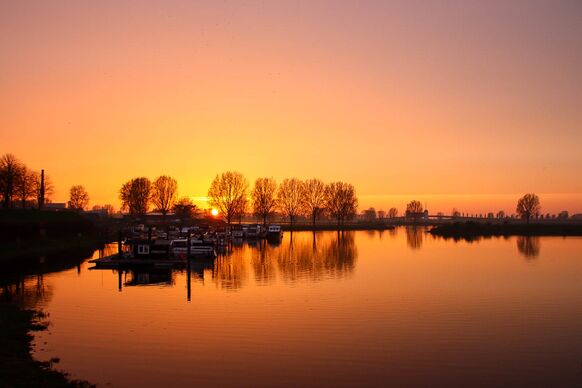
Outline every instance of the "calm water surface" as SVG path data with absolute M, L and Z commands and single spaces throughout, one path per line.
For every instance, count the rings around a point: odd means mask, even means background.
M 49 312 L 50 330 L 35 335 L 35 356 L 41 360 L 60 357 L 58 368 L 102 386 L 126 387 L 193 386 L 343 386 L 448 387 L 452 386 L 551 387 L 582 386 L 582 239 L 557 237 L 489 239 L 471 243 L 437 239 L 418 230 L 400 228 L 389 232 L 319 232 L 286 233 L 280 245 L 242 243 L 217 261 L 193 268 L 189 283 L 187 271 L 122 272 L 90 269 L 92 265 L 86 261 L 69 270 L 26 278 L 18 290 L 13 286 L 3 289 L 24 304 Z

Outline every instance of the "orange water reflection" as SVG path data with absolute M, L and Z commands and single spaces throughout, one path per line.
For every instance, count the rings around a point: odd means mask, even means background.
M 466 242 L 432 238 L 421 230 L 399 229 L 395 231 L 338 233 L 332 232 L 286 234 L 281 244 L 239 244 L 215 261 L 186 271 L 123 272 L 90 270 L 88 262 L 61 272 L 28 277 L 18 284 L 5 284 L 2 293 L 48 310 L 52 328 L 36 337 L 38 359 L 61 358 L 60 367 L 79 377 L 102 385 L 155 387 L 172 382 L 173 386 L 211 385 L 220 386 L 302 386 L 316 384 L 326 386 L 575 386 L 582 383 L 580 368 L 582 360 L 582 238 L 541 237 L 530 242 L 513 237 Z M 527 259 L 535 252 L 536 260 Z

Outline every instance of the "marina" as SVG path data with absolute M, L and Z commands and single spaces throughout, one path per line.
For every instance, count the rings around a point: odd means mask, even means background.
M 154 227 L 146 227 L 142 224 L 125 231 L 127 238 L 121 230 L 118 235 L 117 252 L 107 256 L 89 260 L 94 266 L 90 269 L 106 269 L 140 267 L 165 268 L 184 268 L 188 266 L 194 261 L 201 261 L 214 260 L 219 254 L 227 254 L 233 245 L 239 245 L 246 240 L 255 241 L 267 238 L 270 242 L 279 241 L 284 237 L 280 225 L 271 225 L 264 227 L 260 225 L 239 226 L 231 229 L 221 228 L 216 230 L 197 227 L 174 229 L 159 233 Z

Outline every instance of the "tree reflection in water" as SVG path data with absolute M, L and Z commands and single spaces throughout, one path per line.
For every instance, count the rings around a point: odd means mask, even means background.
M 222 288 L 229 290 L 237 290 L 246 284 L 248 276 L 248 269 L 245 261 L 245 257 L 250 249 L 247 245 L 239 248 L 233 248 L 228 256 L 222 255 L 217 258 L 214 265 L 213 280 Z
M 40 304 L 46 304 L 52 297 L 53 293 L 53 289 L 51 285 L 45 283 L 43 274 L 39 274 L 37 275 L 23 277 L 16 279 L 11 279 L 10 281 L 2 282 L 0 289 L 0 297 L 4 300 L 16 304 L 22 308 L 29 309 L 34 308 Z
M 423 235 L 424 229 L 415 227 L 414 225 L 410 227 L 406 227 L 406 234 L 407 244 L 411 249 L 416 250 L 421 248 L 423 243 Z
M 534 259 L 539 256 L 540 252 L 540 238 L 536 236 L 517 236 L 517 248 L 519 252 L 527 259 Z
M 219 286 L 228 290 L 236 290 L 245 285 L 249 276 L 249 266 L 252 270 L 255 282 L 260 285 L 272 284 L 277 278 L 290 282 L 305 280 L 316 281 L 328 278 L 336 278 L 345 276 L 353 271 L 357 255 L 357 250 L 354 237 L 354 232 L 320 233 L 286 233 L 282 242 L 264 240 L 241 246 L 234 246 L 229 255 L 217 258 L 214 270 L 214 280 Z
M 311 234 L 311 241 L 305 238 L 301 240 L 296 239 L 290 234 L 289 241 L 278 251 L 277 258 L 278 269 L 282 279 L 289 281 L 306 280 L 316 281 L 325 278 L 338 278 L 350 273 L 354 269 L 357 252 L 354 237 L 354 232 L 338 232 L 321 234 L 315 233 Z

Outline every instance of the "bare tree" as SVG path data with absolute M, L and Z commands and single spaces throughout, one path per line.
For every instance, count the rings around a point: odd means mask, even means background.
M 311 217 L 312 225 L 315 226 L 316 219 L 318 218 L 325 209 L 326 203 L 326 190 L 325 185 L 320 179 L 310 179 L 306 181 L 305 180 L 302 201 L 302 205 L 305 212 L 307 214 Z
M 338 226 L 357 213 L 358 201 L 353 185 L 343 182 L 335 182 L 327 185 L 326 188 L 326 207 L 329 213 L 332 217 L 336 218 Z
M 35 188 L 35 176 L 34 172 L 30 170 L 25 166 L 23 165 L 20 173 L 18 177 L 15 189 L 15 197 L 21 201 L 21 207 L 24 209 L 28 200 L 35 197 L 36 193 Z
M 407 218 L 411 218 L 414 220 L 421 217 L 422 216 L 423 208 L 422 204 L 418 201 L 417 200 L 413 200 L 407 204 L 406 211 L 406 216 Z
M 208 192 L 208 196 L 210 205 L 216 208 L 226 220 L 228 225 L 230 225 L 235 216 L 239 214 L 246 204 L 246 199 L 248 187 L 248 182 L 241 173 L 237 172 L 228 171 L 216 176 L 212 182 Z
M 198 210 L 196 205 L 187 197 L 183 197 L 174 203 L 173 210 L 176 216 L 183 222 L 191 219 L 197 214 Z
M 45 203 L 50 201 L 51 197 L 54 193 L 54 186 L 51 179 L 49 175 L 44 173 L 44 169 L 39 172 L 34 172 L 33 175 L 34 177 L 33 182 L 36 199 L 38 208 L 41 209 L 43 208 Z
M 292 226 L 296 217 L 301 214 L 302 206 L 302 202 L 304 186 L 303 182 L 296 178 L 287 178 L 280 184 L 277 195 L 277 199 L 278 207 L 283 216 L 289 218 L 291 226 Z
M 258 178 L 255 182 L 251 195 L 252 199 L 253 210 L 256 215 L 262 218 L 264 226 L 266 225 L 267 219 L 272 213 L 275 210 L 277 203 L 276 199 L 277 185 L 276 181 L 272 178 Z
M 106 204 L 102 206 L 102 208 L 107 214 L 109 216 L 113 215 L 115 213 L 115 209 L 113 205 L 109 204 Z
M 76 210 L 85 210 L 89 202 L 89 195 L 86 189 L 81 185 L 75 185 L 70 188 L 70 197 L 68 203 L 68 208 Z
M 245 196 L 244 196 L 236 203 L 235 210 L 233 215 L 233 219 L 237 219 L 240 225 L 241 221 L 242 223 L 242 218 L 246 213 L 249 206 L 249 202 L 247 197 Z
M 104 204 L 106 205 L 94 205 L 91 210 L 102 211 L 108 216 L 111 216 L 115 211 L 113 205 L 109 204 Z
M 527 223 L 529 224 L 531 218 L 538 216 L 541 210 L 540 201 L 537 195 L 532 193 L 528 193 L 518 200 L 516 211 L 521 218 L 526 219 Z
M 17 185 L 23 170 L 23 164 L 12 154 L 7 153 L 0 157 L 0 194 L 2 197 L 2 203 L 4 208 L 8 208 L 12 206 L 12 201 L 15 194 Z
M 151 183 L 148 178 L 144 177 L 135 178 L 125 183 L 121 188 L 119 197 L 122 203 L 122 209 L 128 211 L 131 216 L 140 216 L 145 214 L 148 210 L 150 202 L 151 187 Z
M 164 217 L 172 208 L 175 202 L 177 191 L 177 182 L 173 177 L 162 175 L 155 180 L 152 185 L 151 200 L 156 209 L 161 212 Z
M 388 217 L 391 218 L 396 218 L 398 215 L 398 209 L 393 207 L 389 209 L 388 213 Z

